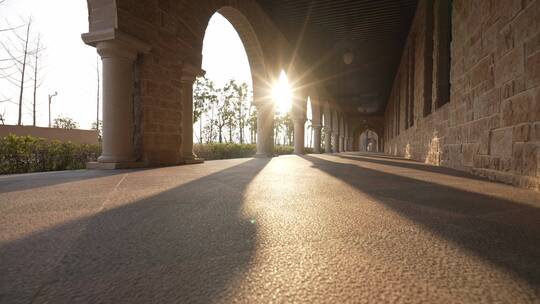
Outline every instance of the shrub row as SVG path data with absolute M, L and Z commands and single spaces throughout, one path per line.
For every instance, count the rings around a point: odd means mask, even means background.
M 42 138 L 26 136 L 9 135 L 0 139 L 0 174 L 4 174 L 34 172 L 63 170 L 69 170 L 85 168 L 87 162 L 96 160 L 101 153 L 101 146 L 97 145 L 79 144 L 70 142 L 48 141 Z
M 210 143 L 208 144 L 194 144 L 194 152 L 197 156 L 206 160 L 228 159 L 235 158 L 242 158 L 251 157 L 256 154 L 256 145 L 254 144 L 215 143 Z
M 70 142 L 46 141 L 45 139 L 28 136 L 9 135 L 0 139 L 0 174 L 4 174 L 36 172 L 80 169 L 85 168 L 87 162 L 96 161 L 101 152 L 101 146 L 97 145 L 79 144 Z M 223 144 L 215 143 L 213 144 L 194 144 L 194 153 L 203 159 L 210 160 L 253 157 L 256 153 L 256 144 Z M 295 149 L 291 146 L 274 145 L 274 154 L 279 155 L 292 154 Z M 306 153 L 312 153 L 312 149 L 306 147 Z
M 223 144 L 215 143 L 211 143 L 209 144 L 194 144 L 194 152 L 197 156 L 206 160 L 228 159 L 235 158 L 242 158 L 253 157 L 256 153 L 256 144 L 241 144 L 221 143 Z M 274 148 L 274 154 L 279 155 L 292 154 L 294 150 L 293 146 L 275 145 Z M 312 153 L 313 149 L 309 148 L 306 148 L 306 153 Z

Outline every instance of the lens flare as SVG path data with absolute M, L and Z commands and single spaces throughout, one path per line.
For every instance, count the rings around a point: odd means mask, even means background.
M 290 111 L 292 107 L 292 92 L 288 80 L 286 73 L 282 69 L 278 82 L 274 86 L 272 92 L 272 96 L 275 103 L 277 112 L 281 114 L 284 114 Z

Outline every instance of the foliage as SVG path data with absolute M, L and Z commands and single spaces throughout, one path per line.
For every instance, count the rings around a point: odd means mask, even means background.
M 77 122 L 73 119 L 68 117 L 60 117 L 53 120 L 53 128 L 70 129 L 77 129 L 79 126 Z
M 274 145 L 274 154 L 277 155 L 281 155 L 292 154 L 294 151 L 294 147 L 289 145 Z
M 249 135 L 251 143 L 254 143 L 256 136 L 256 112 L 252 102 L 252 96 L 247 83 L 239 83 L 234 80 L 230 80 L 221 88 L 217 88 L 213 82 L 203 77 L 198 77 L 195 83 L 194 90 L 194 122 L 199 122 L 199 132 L 200 136 L 198 142 L 212 143 L 216 141 L 220 143 L 243 143 L 247 141 L 245 129 L 249 129 Z
M 209 144 L 194 144 L 194 151 L 197 156 L 207 160 L 242 158 L 253 157 L 256 153 L 256 144 L 247 144 L 225 143 L 213 143 Z M 294 147 L 287 145 L 274 145 L 274 155 L 281 155 L 292 154 L 294 151 Z M 313 153 L 313 149 L 309 148 L 305 148 L 306 153 Z
M 99 120 L 99 124 L 98 126 L 97 122 L 93 122 L 91 128 L 93 130 L 97 130 L 98 132 L 98 141 L 101 142 L 102 140 L 102 133 L 103 125 L 102 120 Z
M 217 143 L 212 143 L 208 144 L 194 144 L 194 152 L 197 156 L 207 160 L 223 159 L 240 158 L 253 157 L 256 153 L 256 144 L 245 144 L 227 143 L 223 144 Z
M 17 136 L 11 134 L 0 139 L 0 174 L 4 174 L 34 172 L 79 169 L 84 168 L 87 162 L 96 160 L 101 153 L 101 145 L 78 144 L 70 142 L 46 141 L 46 139 L 27 136 Z
M 217 102 L 218 97 L 217 93 L 218 93 L 214 83 L 210 80 L 204 77 L 197 77 L 195 85 L 193 95 L 194 102 L 193 117 L 194 122 L 200 121 L 202 114 L 208 111 L 211 105 Z

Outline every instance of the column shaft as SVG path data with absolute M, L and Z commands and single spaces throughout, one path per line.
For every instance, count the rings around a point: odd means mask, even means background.
M 193 161 L 196 157 L 193 151 L 193 84 L 194 78 L 183 78 L 181 85 L 182 115 L 182 136 L 181 151 L 182 159 L 186 162 Z
M 257 103 L 257 152 L 256 157 L 271 157 L 273 154 L 273 118 L 274 114 L 272 105 L 269 103 Z
M 339 152 L 339 137 L 337 132 L 333 132 L 332 135 L 332 152 L 335 153 Z
M 304 142 L 304 137 L 305 119 L 295 119 L 293 120 L 294 124 L 294 153 L 297 154 L 303 154 L 305 153 Z
M 134 146 L 133 142 L 134 136 L 133 132 L 134 128 L 133 109 L 133 64 L 136 57 L 136 52 L 112 41 L 98 43 L 97 48 L 102 60 L 103 65 L 102 69 L 103 77 L 103 124 L 102 155 L 98 158 L 98 162 L 107 163 L 130 162 L 135 161 Z
M 321 153 L 321 131 L 322 127 L 320 126 L 313 126 L 313 138 L 314 148 L 313 152 L 318 154 Z
M 331 130 L 326 129 L 325 132 L 325 153 L 332 153 L 332 134 Z

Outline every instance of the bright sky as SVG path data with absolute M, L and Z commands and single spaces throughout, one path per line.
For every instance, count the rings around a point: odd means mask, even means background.
M 8 23 L 12 25 L 22 25 L 21 18 L 26 19 L 31 16 L 34 20 L 32 34 L 37 35 L 38 31 L 42 36 L 42 42 L 46 48 L 42 64 L 41 76 L 44 80 L 37 94 L 37 126 L 48 126 L 48 95 L 57 91 L 58 95 L 53 100 L 51 112 L 52 119 L 61 116 L 71 117 L 77 121 L 81 128 L 89 128 L 96 119 L 96 95 L 97 91 L 96 66 L 98 57 L 94 48 L 86 45 L 82 42 L 80 35 L 88 31 L 88 20 L 87 3 L 83 0 L 6 0 L 0 9 L 0 28 L 6 28 Z M 215 14 L 210 20 L 204 39 L 202 68 L 207 72 L 206 76 L 215 82 L 218 87 L 223 86 L 228 80 L 232 79 L 252 85 L 248 59 L 243 45 L 234 27 L 221 15 Z M 18 109 L 18 88 L 0 78 L 0 100 L 9 98 L 13 101 L 0 103 L 0 113 L 5 113 L 6 124 L 16 124 Z M 32 125 L 32 96 L 34 90 L 30 87 L 25 89 L 23 113 L 23 124 Z M 0 40 L 5 42 L 10 32 L 0 32 Z M 282 83 L 278 87 L 286 90 L 287 85 Z M 278 92 L 282 100 L 286 93 Z M 0 59 L 6 56 L 0 51 Z
M 13 25 L 21 24 L 20 19 L 32 16 L 34 20 L 33 30 L 43 35 L 43 42 L 46 47 L 44 62 L 42 63 L 45 67 L 42 76 L 44 81 L 38 92 L 37 125 L 48 126 L 48 95 L 58 91 L 58 96 L 54 97 L 51 112 L 52 119 L 59 116 L 67 116 L 75 119 L 82 128 L 90 128 L 96 117 L 96 100 L 97 86 L 95 69 L 97 56 L 94 48 L 85 45 L 79 36 L 88 30 L 88 17 L 86 0 L 54 0 L 54 6 L 51 1 L 35 0 L 7 0 L 0 9 L 0 23 L 5 29 L 7 21 Z M 231 78 L 251 85 L 251 75 L 247 58 L 242 42 L 232 25 L 221 15 L 215 13 L 210 22 L 204 39 L 203 60 L 202 68 L 207 71 L 207 76 L 215 82 L 217 86 L 222 86 Z M 7 124 L 16 124 L 18 111 L 17 104 L 18 88 L 0 79 L 0 100 L 11 97 L 12 103 L 7 102 L 0 104 L 0 114 L 5 110 Z M 32 124 L 32 88 L 27 88 L 24 95 L 23 124 Z M 10 34 L 0 33 L 2 41 Z
M 58 95 L 53 100 L 51 114 L 53 119 L 58 116 L 66 116 L 74 118 L 79 124 L 81 128 L 90 128 L 96 117 L 96 61 L 97 55 L 95 49 L 84 44 L 79 36 L 88 30 L 88 17 L 86 0 L 7 0 L 0 9 L 0 27 L 5 27 L 7 19 L 11 25 L 21 25 L 21 18 L 32 16 L 34 20 L 33 34 L 41 33 L 43 42 L 46 48 L 42 74 L 44 81 L 37 93 L 38 106 L 37 113 L 37 126 L 48 126 L 48 95 L 57 91 Z M 23 124 L 32 124 L 32 89 L 28 88 L 24 93 Z M 13 102 L 18 102 L 18 89 L 12 85 L 0 80 L 0 99 L 11 98 Z M 0 107 L 1 114 L 5 107 L 6 123 L 16 125 L 18 109 L 16 104 L 2 103 Z M 0 38 L 3 42 L 9 33 L 1 32 Z
M 221 15 L 216 13 L 211 18 L 206 31 L 203 43 L 203 57 L 202 68 L 207 72 L 206 77 L 214 81 L 218 87 L 223 86 L 229 79 L 235 79 L 240 82 L 246 82 L 251 88 L 252 84 L 251 75 L 248 58 L 241 40 L 231 23 Z

